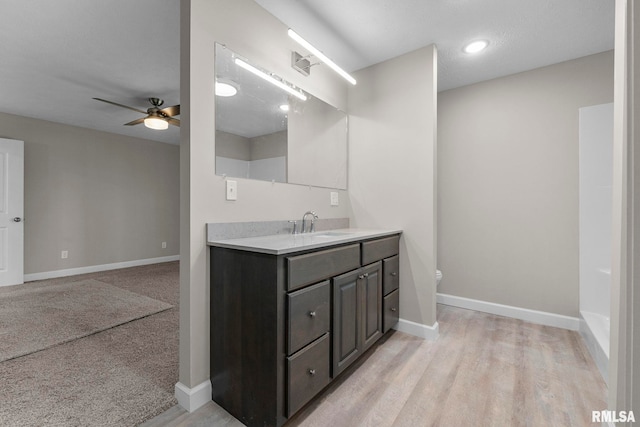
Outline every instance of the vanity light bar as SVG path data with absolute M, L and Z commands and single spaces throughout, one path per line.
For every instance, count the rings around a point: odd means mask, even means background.
M 287 85 L 281 81 L 276 79 L 272 76 L 264 72 L 242 60 L 238 58 L 234 59 L 235 64 L 261 78 L 278 87 L 303 101 L 307 101 L 307 98 L 302 92 L 298 91 Z
M 317 49 L 291 29 L 288 29 L 288 35 L 312 54 L 335 71 L 353 85 L 356 85 L 356 79 L 346 72 L 320 51 Z

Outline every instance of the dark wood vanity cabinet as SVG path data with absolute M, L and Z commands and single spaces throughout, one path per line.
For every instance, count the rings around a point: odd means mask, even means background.
M 377 262 L 361 269 L 333 278 L 333 354 L 332 377 L 336 376 L 345 369 L 382 336 L 382 262 Z
M 383 312 L 383 328 L 382 332 L 385 333 L 393 327 L 398 322 L 399 318 L 399 256 L 395 255 L 382 261 L 383 265 Z
M 282 255 L 274 255 L 217 247 L 211 247 L 211 378 L 214 401 L 248 426 L 280 426 L 325 387 L 373 344 L 398 321 L 398 235 L 319 249 Z

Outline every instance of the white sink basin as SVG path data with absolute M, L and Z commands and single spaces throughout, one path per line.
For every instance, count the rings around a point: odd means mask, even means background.
M 325 238 L 340 237 L 347 236 L 353 234 L 353 233 L 348 232 L 332 231 L 329 231 L 325 232 L 320 232 L 317 234 L 312 235 L 315 237 Z

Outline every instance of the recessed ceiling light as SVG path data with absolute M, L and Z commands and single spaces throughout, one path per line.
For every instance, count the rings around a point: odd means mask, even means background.
M 216 81 L 215 86 L 215 93 L 217 96 L 226 97 L 230 97 L 236 95 L 237 91 L 237 89 L 232 85 L 231 84 L 218 81 Z
M 478 40 L 480 41 L 475 41 L 470 43 L 464 47 L 463 51 L 470 54 L 477 53 L 485 49 L 488 45 L 488 41 L 482 40 Z
M 289 105 L 287 104 L 282 104 L 284 105 L 280 105 L 279 108 L 283 111 L 289 111 Z

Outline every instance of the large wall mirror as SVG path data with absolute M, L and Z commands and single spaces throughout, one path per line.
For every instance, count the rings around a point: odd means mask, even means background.
M 348 126 L 346 113 L 303 91 L 220 44 L 215 45 L 216 95 L 216 146 L 216 174 L 228 176 L 340 189 L 347 189 L 347 132 Z M 287 86 L 303 96 L 297 98 L 280 85 Z M 270 76 L 281 85 L 268 81 L 260 73 Z

